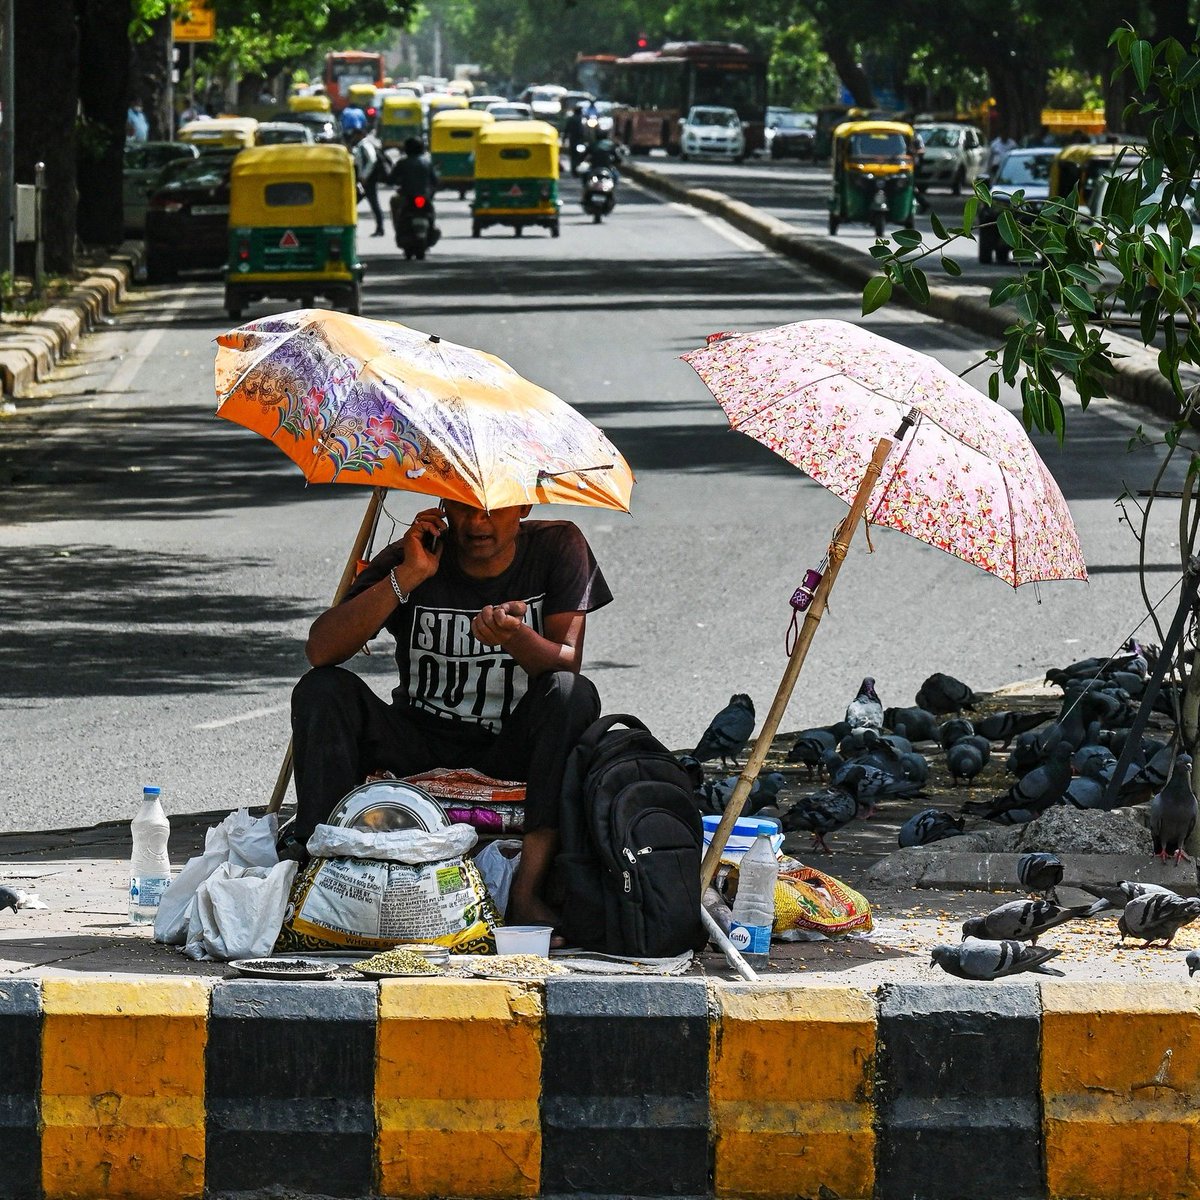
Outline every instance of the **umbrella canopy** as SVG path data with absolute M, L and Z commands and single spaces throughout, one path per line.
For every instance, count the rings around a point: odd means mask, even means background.
M 864 509 L 867 521 L 902 531 L 1002 578 L 1014 587 L 1031 581 L 1088 578 L 1074 525 L 1064 498 L 1017 418 L 931 358 L 847 322 L 813 319 L 745 335 L 727 335 L 683 356 L 713 393 L 736 429 L 758 440 L 849 503 L 859 487 L 880 437 L 892 437 L 904 417 L 911 415 L 913 426 L 886 461 Z
M 628 511 L 633 477 L 627 462 L 603 432 L 558 397 L 525 379 L 499 358 L 398 324 L 316 309 L 300 310 L 251 322 L 218 337 L 216 371 L 217 414 L 258 432 L 279 446 L 312 482 L 359 483 L 457 500 L 488 509 L 533 503 L 569 503 Z

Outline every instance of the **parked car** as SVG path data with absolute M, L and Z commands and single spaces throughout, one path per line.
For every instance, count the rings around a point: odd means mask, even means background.
M 769 148 L 771 158 L 776 160 L 788 157 L 810 160 L 814 157 L 816 122 L 815 113 L 788 112 L 780 115 L 771 133 Z
M 516 101 L 502 101 L 490 103 L 484 111 L 492 114 L 495 120 L 499 121 L 516 120 L 526 120 L 535 119 L 530 104 Z
M 965 187 L 970 187 L 985 171 L 988 149 L 982 132 L 975 126 L 954 123 L 950 124 L 921 124 L 914 127 L 915 132 L 923 141 L 924 151 L 917 159 L 916 172 L 916 185 L 922 189 L 932 186 L 946 186 L 955 195 L 959 195 Z
M 312 132 L 314 141 L 318 143 L 341 143 L 341 138 L 337 125 L 331 113 L 327 112 L 309 111 L 311 112 L 291 112 L 288 117 L 288 123 L 302 124 Z
M 681 156 L 683 160 L 707 157 L 726 157 L 741 161 L 746 155 L 745 135 L 737 112 L 732 108 L 713 106 L 693 106 L 682 120 L 680 138 Z
M 1019 191 L 1024 195 L 1020 210 L 1015 210 L 1019 219 L 1032 217 L 1046 202 L 1049 196 L 1051 166 L 1060 151 L 1055 146 L 1011 150 L 997 166 L 991 183 L 992 204 L 980 206 L 977 216 L 979 262 L 988 265 L 994 260 L 1002 264 L 1008 261 L 1011 249 L 1003 240 L 996 226 L 997 214 L 1008 206 L 1014 193 Z
M 148 278 L 153 282 L 171 280 L 182 269 L 223 268 L 228 253 L 228 226 L 231 168 L 238 151 L 234 149 L 214 149 L 200 154 L 197 158 L 176 168 L 169 168 L 172 177 L 156 190 L 150 199 L 145 226 L 146 266 Z
M 143 232 L 150 195 L 156 188 L 163 169 L 173 162 L 192 161 L 200 154 L 195 146 L 182 143 L 153 141 L 155 142 L 127 143 L 124 149 L 123 188 L 124 229 L 127 233 L 138 234 Z
M 256 136 L 256 146 L 280 144 L 313 144 L 316 140 L 310 128 L 302 123 L 294 121 L 260 122 Z

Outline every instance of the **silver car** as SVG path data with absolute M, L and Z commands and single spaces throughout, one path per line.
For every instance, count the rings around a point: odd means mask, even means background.
M 915 176 L 917 187 L 923 189 L 933 186 L 948 187 L 952 194 L 957 195 L 970 186 L 984 172 L 988 151 L 982 132 L 977 127 L 961 124 L 923 124 L 914 126 L 914 133 L 920 136 L 924 149 L 917 162 Z

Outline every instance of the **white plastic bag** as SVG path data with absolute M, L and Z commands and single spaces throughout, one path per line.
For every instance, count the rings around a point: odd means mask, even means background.
M 482 876 L 488 891 L 501 915 L 506 912 L 512 881 L 519 866 L 522 843 L 519 839 L 492 841 L 476 855 L 474 860 Z M 515 854 L 506 853 L 515 850 Z
M 254 818 L 247 809 L 238 809 L 206 831 L 204 853 L 190 859 L 164 892 L 154 923 L 154 939 L 160 943 L 182 945 L 187 937 L 190 918 L 198 888 L 225 862 L 238 866 L 271 867 L 279 861 L 275 848 L 278 824 L 276 813 Z
M 194 959 L 214 959 L 225 961 L 241 958 L 267 957 L 271 954 L 284 918 L 289 892 L 299 864 L 289 860 L 267 867 L 243 867 L 224 862 L 198 887 L 191 910 L 184 954 Z

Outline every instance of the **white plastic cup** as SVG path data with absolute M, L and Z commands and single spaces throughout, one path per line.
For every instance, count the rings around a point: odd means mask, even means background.
M 548 957 L 552 932 L 552 926 L 534 925 L 508 925 L 495 928 L 496 950 L 499 955 L 516 954 L 527 954 Z

